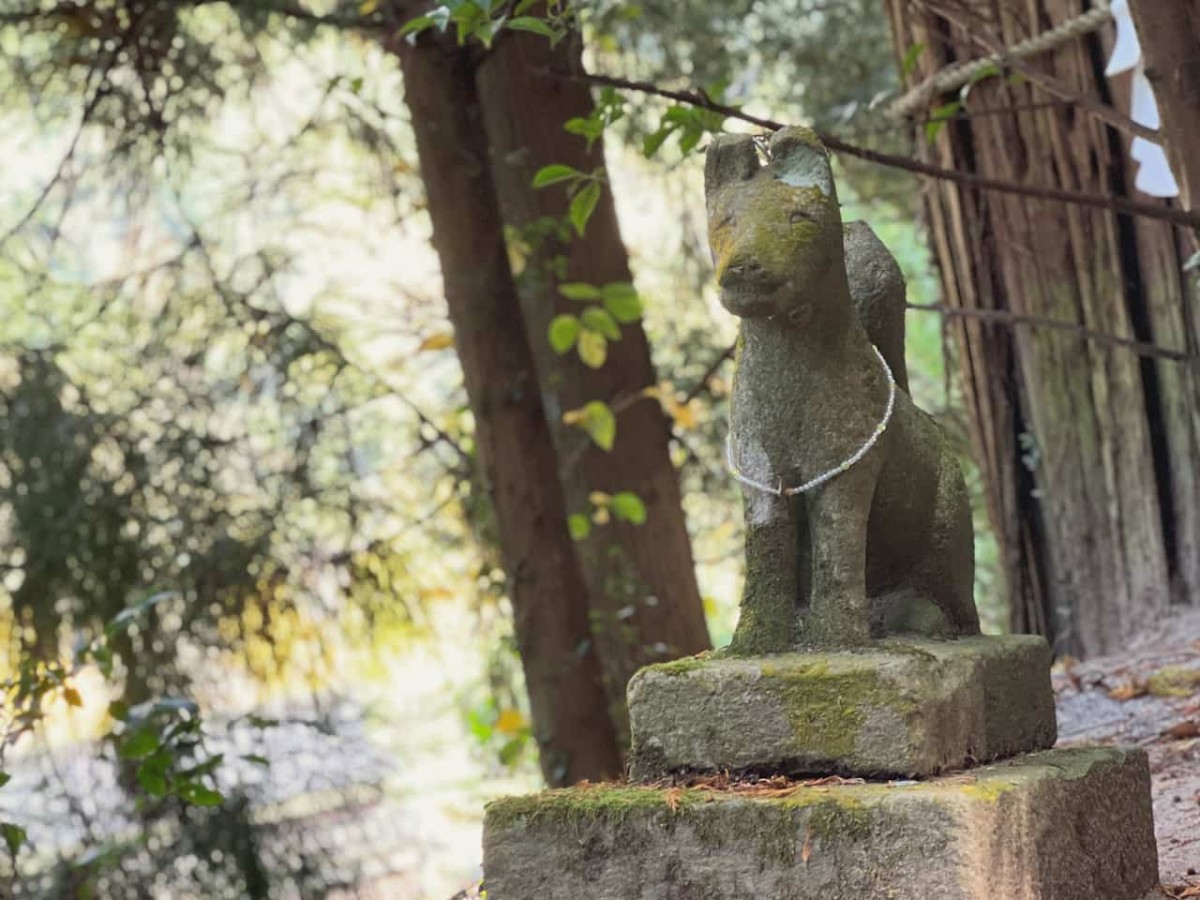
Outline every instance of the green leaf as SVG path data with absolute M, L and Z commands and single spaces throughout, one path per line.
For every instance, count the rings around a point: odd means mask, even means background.
M 918 42 L 911 45 L 904 54 L 901 64 L 901 74 L 906 77 L 912 73 L 925 46 L 923 42 Z
M 664 126 L 645 137 L 643 141 L 643 154 L 646 158 L 650 158 L 654 156 L 669 136 L 674 131 L 674 127 Z
M 601 334 L 610 341 L 620 340 L 621 336 L 620 328 L 613 316 L 605 309 L 598 307 L 588 307 L 582 314 L 582 321 L 585 327 Z
M 569 206 L 568 217 L 577 234 L 582 238 L 588 222 L 594 212 L 601 195 L 601 184 L 597 181 L 592 181 L 583 187 L 572 199 Z
M 182 771 L 178 774 L 181 778 L 194 779 L 200 776 L 212 774 L 221 764 L 224 758 L 224 754 L 216 754 L 203 762 Z
M 601 401 L 591 401 L 582 408 L 583 417 L 582 426 L 596 445 L 607 451 L 611 450 L 615 441 L 617 425 L 615 415 L 609 406 Z
M 464 0 L 464 2 L 449 4 L 451 8 L 449 19 L 458 24 L 470 28 L 476 23 L 488 16 L 480 5 L 472 0 Z
M 166 775 L 166 771 L 170 764 L 170 757 L 164 753 L 159 753 L 151 757 L 139 766 L 136 772 L 136 778 L 140 786 L 151 796 L 160 797 L 165 795 L 168 790 L 168 781 Z
M 525 743 L 524 739 L 520 738 L 514 738 L 505 743 L 499 752 L 499 758 L 502 764 L 511 767 L 515 766 L 519 759 Z
M 481 22 L 474 27 L 473 33 L 486 47 L 490 48 L 496 36 L 502 28 L 504 24 L 504 19 L 502 17 L 497 19 L 489 19 Z
M 98 641 L 92 648 L 90 652 L 92 658 L 96 663 L 101 673 L 105 679 L 111 679 L 113 672 L 114 655 L 108 644 Z
M 636 493 L 625 491 L 613 494 L 611 505 L 614 515 L 623 520 L 639 525 L 645 523 L 647 516 L 646 507 L 641 499 Z
M 689 154 L 698 144 L 703 134 L 703 130 L 697 126 L 684 128 L 680 138 L 680 151 L 685 155 Z
M 559 285 L 558 289 L 560 294 L 570 299 L 583 301 L 592 300 L 599 300 L 603 296 L 602 289 L 592 284 L 580 282 L 570 282 Z
M 241 759 L 259 766 L 266 767 L 270 766 L 269 760 L 265 757 L 255 754 L 246 754 L 241 756 Z
M 185 801 L 195 806 L 206 807 L 217 806 L 224 801 L 223 795 L 196 782 L 184 782 L 179 787 L 177 793 Z
M 515 30 L 530 32 L 544 36 L 552 40 L 556 40 L 559 34 L 545 21 L 536 17 L 518 16 L 507 23 L 508 28 Z
M 568 314 L 561 314 L 554 317 L 550 324 L 548 331 L 549 342 L 554 351 L 561 355 L 570 350 L 575 344 L 580 332 L 580 323 L 578 317 Z
M 540 188 L 578 178 L 585 177 L 583 173 L 569 165 L 561 164 L 553 164 L 541 168 L 535 175 L 532 182 L 533 188 Z
M 579 541 L 587 538 L 591 531 L 591 523 L 590 519 L 587 515 L 576 513 L 568 516 L 568 527 L 571 538 L 575 541 Z
M 590 368 L 599 369 L 604 365 L 607 357 L 607 340 L 601 333 L 588 329 L 583 329 L 579 335 L 577 347 L 578 354 L 582 362 Z
M 404 37 L 411 35 L 416 35 L 425 30 L 438 24 L 438 20 L 430 16 L 426 15 L 414 18 L 409 21 L 397 32 L 397 36 Z
M 994 62 L 990 62 L 973 73 L 964 89 L 981 81 L 987 78 L 1001 75 L 1001 68 Z
M 0 789 L 10 781 L 12 776 L 8 773 L 4 771 L 0 771 Z
M 629 284 L 630 292 L 609 294 L 604 297 L 604 306 L 613 317 L 621 324 L 629 324 L 637 321 L 643 316 L 643 306 L 636 292 Z
M 932 143 L 946 122 L 959 112 L 962 107 L 961 101 L 952 101 L 936 108 L 932 111 L 930 120 L 925 125 L 924 132 L 927 143 Z
M 108 714 L 114 719 L 118 721 L 126 721 L 129 717 L 129 708 L 127 703 L 118 700 L 110 703 L 108 709 Z
M 150 729 L 142 729 L 135 732 L 127 738 L 121 741 L 118 755 L 125 759 L 140 759 L 148 756 L 158 748 L 160 743 L 158 735 Z
M 600 289 L 601 297 L 606 301 L 632 298 L 636 299 L 638 295 L 636 289 L 632 283 L 628 282 L 614 282 L 603 285 Z
M 25 829 L 11 822 L 0 823 L 0 831 L 11 855 L 15 856 L 27 840 L 27 834 Z

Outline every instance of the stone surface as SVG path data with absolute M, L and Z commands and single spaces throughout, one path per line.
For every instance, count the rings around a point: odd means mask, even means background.
M 892 371 L 898 386 L 905 391 L 909 391 L 905 349 L 906 284 L 898 262 L 865 221 L 854 221 L 845 224 L 843 231 L 845 264 L 850 295 L 859 319 L 871 343 L 880 350 Z
M 860 228 L 844 233 L 828 153 L 811 129 L 783 128 L 770 139 L 763 165 L 751 135 L 717 135 L 707 153 L 705 179 L 710 242 L 722 305 L 741 320 L 730 416 L 731 450 L 737 469 L 757 486 L 744 483 L 746 575 L 740 620 L 730 646 L 732 654 L 748 656 L 805 648 L 863 645 L 872 637 L 908 633 L 938 636 L 978 635 L 980 625 L 972 597 L 974 552 L 969 500 L 954 450 L 934 421 L 915 406 L 906 391 L 896 390 L 890 420 L 869 452 L 828 481 L 800 496 L 782 493 L 834 470 L 863 449 L 881 424 L 891 396 L 887 371 L 871 347 L 877 340 L 886 359 L 902 357 L 903 283 L 886 264 L 887 249 Z M 847 271 L 847 247 L 860 271 Z
M 950 641 L 890 639 L 867 651 L 781 654 L 764 658 L 690 658 L 644 668 L 629 682 L 628 699 L 633 739 L 632 774 L 635 779 L 653 779 L 672 771 L 708 771 L 915 776 L 1051 747 L 1056 739 L 1055 713 L 1049 678 L 1050 654 L 1044 639 L 1030 636 L 964 638 Z
M 1141 750 L 1098 748 L 1048 751 L 961 774 L 908 785 L 869 784 L 801 788 L 756 796 L 702 790 L 596 785 L 498 801 L 488 806 L 484 837 L 484 884 L 490 900 L 861 900 L 1132 900 L 1148 896 L 1158 882 L 1146 758 Z

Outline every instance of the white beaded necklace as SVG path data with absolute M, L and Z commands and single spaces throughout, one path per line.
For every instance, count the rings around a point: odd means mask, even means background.
M 765 484 L 751 479 L 742 473 L 734 457 L 733 444 L 735 439 L 731 428 L 728 434 L 726 442 L 726 460 L 728 468 L 735 479 L 743 484 L 776 496 L 795 496 L 812 490 L 846 471 L 861 460 L 872 448 L 886 429 L 893 412 L 896 393 L 896 386 L 892 371 L 878 348 L 871 345 L 885 373 L 889 387 L 889 394 L 885 411 L 882 418 L 864 444 L 853 454 L 834 467 L 798 486 L 784 489 L 781 478 L 777 487 Z

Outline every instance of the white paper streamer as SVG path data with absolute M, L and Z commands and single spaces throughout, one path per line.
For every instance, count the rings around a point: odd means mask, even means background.
M 1127 0 L 1114 0 L 1111 7 L 1117 31 L 1116 41 L 1105 71 L 1109 77 L 1132 70 L 1131 118 L 1139 124 L 1155 129 L 1160 128 L 1160 116 L 1151 86 L 1145 74 L 1140 45 Z M 1179 196 L 1179 188 L 1164 150 L 1160 145 L 1140 137 L 1134 137 L 1131 149 L 1131 156 L 1137 164 L 1135 187 L 1141 192 L 1151 196 L 1171 198 Z

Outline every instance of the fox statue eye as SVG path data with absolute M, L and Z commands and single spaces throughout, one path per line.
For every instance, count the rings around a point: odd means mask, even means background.
M 815 218 L 808 212 L 801 210 L 795 210 L 790 213 L 789 218 L 789 224 L 796 224 L 802 221 L 815 222 Z

